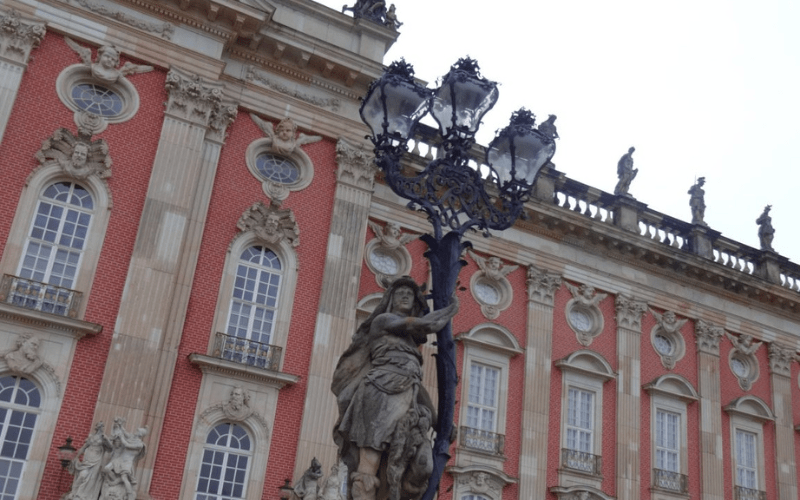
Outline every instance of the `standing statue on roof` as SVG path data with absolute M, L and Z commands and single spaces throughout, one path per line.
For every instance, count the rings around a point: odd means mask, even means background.
M 436 412 L 429 395 L 422 385 L 422 357 L 419 346 L 427 341 L 427 336 L 442 329 L 458 310 L 459 304 L 455 296 L 447 307 L 433 312 L 428 311 L 422 291 L 412 278 L 404 275 L 392 283 L 371 315 L 358 327 L 351 344 L 338 361 L 331 388 L 337 399 L 339 418 L 334 427 L 333 437 L 339 449 L 339 456 L 349 471 L 348 498 L 354 500 L 411 500 L 419 498 L 425 490 L 433 467 L 432 447 L 428 434 L 436 419 Z
M 692 223 L 695 224 L 707 226 L 707 225 L 704 221 L 704 214 L 706 206 L 705 204 L 704 197 L 705 192 L 702 188 L 705 182 L 705 177 L 700 177 L 693 186 L 689 189 L 688 193 L 690 196 L 690 206 L 692 214 Z
M 638 172 L 638 169 L 634 169 L 632 155 L 635 150 L 635 147 L 630 147 L 627 153 L 621 157 L 618 163 L 617 174 L 619 179 L 614 191 L 614 195 L 631 196 L 628 192 L 631 183 L 635 178 Z
M 760 242 L 761 250 L 774 251 L 772 244 L 775 231 L 772 225 L 769 213 L 771 209 L 771 205 L 767 205 L 764 209 L 762 213 L 756 221 L 759 226 L 758 233 Z
M 357 0 L 353 7 L 343 6 L 342 13 L 350 10 L 353 14 L 354 19 L 364 18 L 374 22 L 396 30 L 403 25 L 397 19 L 396 11 L 394 4 L 391 4 L 387 11 L 385 0 Z

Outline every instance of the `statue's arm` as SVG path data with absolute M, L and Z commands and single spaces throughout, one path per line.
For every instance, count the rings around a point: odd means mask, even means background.
M 439 310 L 431 312 L 421 317 L 405 317 L 390 313 L 387 313 L 377 316 L 373 322 L 371 329 L 377 329 L 387 331 L 394 334 L 403 336 L 410 335 L 416 338 L 423 337 L 431 333 L 435 333 L 442 329 L 447 323 L 457 312 L 459 308 L 459 303 L 456 297 L 452 297 L 454 298 L 448 306 Z

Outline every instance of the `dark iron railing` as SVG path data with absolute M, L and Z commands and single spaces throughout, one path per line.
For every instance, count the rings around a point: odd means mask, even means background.
M 561 468 L 574 470 L 594 475 L 600 475 L 602 468 L 602 457 L 581 451 L 568 449 L 561 449 Z
M 11 275 L 4 275 L 0 284 L 0 301 L 21 307 L 67 317 L 76 318 L 83 294 L 77 291 Z
M 654 486 L 661 489 L 684 494 L 688 494 L 688 476 L 675 472 L 653 468 Z
M 479 451 L 496 455 L 503 455 L 504 451 L 504 436 L 500 434 L 464 426 L 460 427 L 460 446 L 467 449 Z
M 280 364 L 282 347 L 271 345 L 240 337 L 227 335 L 223 333 L 217 333 L 213 353 L 214 357 L 225 359 L 238 363 L 273 371 L 278 371 Z

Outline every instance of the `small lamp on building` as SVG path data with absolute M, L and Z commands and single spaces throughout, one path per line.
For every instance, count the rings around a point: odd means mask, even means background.
M 66 443 L 58 448 L 58 457 L 61 464 L 62 470 L 67 469 L 72 461 L 75 457 L 77 449 L 72 446 L 73 440 L 71 436 L 66 438 Z

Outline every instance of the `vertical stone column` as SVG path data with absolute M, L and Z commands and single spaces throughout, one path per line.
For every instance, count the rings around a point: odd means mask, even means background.
M 109 425 L 117 415 L 126 417 L 129 429 L 147 425 L 150 431 L 145 439 L 147 454 L 138 467 L 140 497 L 148 491 L 151 479 L 184 322 L 217 164 L 226 128 L 236 116 L 236 104 L 223 101 L 221 85 L 209 83 L 172 68 L 165 80 L 169 98 L 141 218 L 94 417 L 94 421 L 104 421 Z
M 338 170 L 325 268 L 323 274 L 319 309 L 317 315 L 304 409 L 295 464 L 294 478 L 299 478 L 308 467 L 313 457 L 317 457 L 326 470 L 337 461 L 337 450 L 332 438 L 332 430 L 338 414 L 336 401 L 330 389 L 333 373 L 339 357 L 347 347 L 355 330 L 355 317 L 369 210 L 371 200 L 375 169 L 372 156 L 340 139 L 336 146 Z
M 548 438 L 551 420 L 549 403 L 550 395 L 552 345 L 553 330 L 554 294 L 561 284 L 561 277 L 556 274 L 547 272 L 531 265 L 528 269 L 528 312 L 526 341 L 522 424 L 521 453 L 519 467 L 519 498 L 533 499 L 543 497 L 547 491 L 547 464 Z
M 769 362 L 775 419 L 776 436 L 775 440 L 776 474 L 779 500 L 794 500 L 798 498 L 798 493 L 794 444 L 794 432 L 792 414 L 792 398 L 791 365 L 795 358 L 794 350 L 776 343 L 771 343 L 769 347 Z
M 617 391 L 617 403 L 616 476 L 617 500 L 629 500 L 638 499 L 640 495 L 640 445 L 641 397 L 640 362 L 641 318 L 646 309 L 646 304 L 621 294 L 616 299 L 617 342 L 618 362 Z
M 11 10 L 7 12 L 0 12 L 0 66 L 0 143 L 2 139 L 11 113 L 24 71 L 30 56 L 30 52 L 39 45 L 45 34 L 45 24 L 21 17 L 16 11 Z
M 695 332 L 698 356 L 700 411 L 700 422 L 701 482 L 702 488 L 701 497 L 705 500 L 724 500 L 724 491 L 722 425 L 720 384 L 720 367 L 719 344 L 724 331 L 722 327 L 712 325 L 702 320 L 698 320 L 695 325 Z

